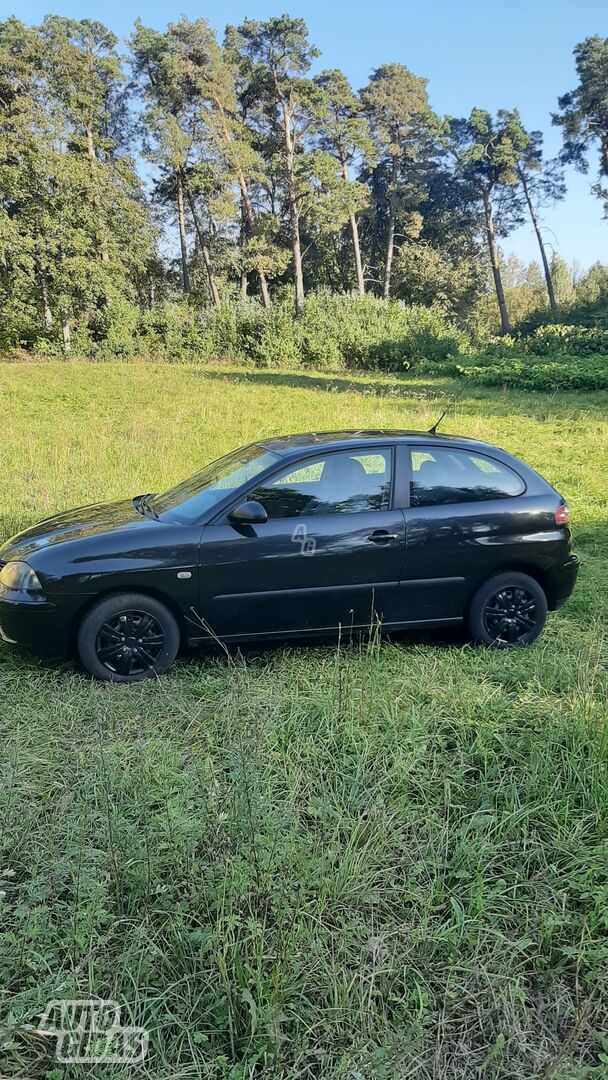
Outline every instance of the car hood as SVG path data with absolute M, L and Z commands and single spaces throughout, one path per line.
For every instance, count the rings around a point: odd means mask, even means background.
M 77 508 L 45 520 L 18 534 L 10 539 L 0 549 L 0 562 L 6 562 L 12 560 L 26 560 L 32 555 L 50 546 L 95 535 L 112 533 L 121 530 L 137 528 L 144 524 L 150 526 L 150 519 L 144 517 L 136 511 L 130 499 Z

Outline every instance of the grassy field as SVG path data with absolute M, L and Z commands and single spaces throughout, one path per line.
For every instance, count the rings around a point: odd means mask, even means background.
M 56 1080 L 151 1078 L 400 1080 L 404 1078 L 583 1078 L 608 1076 L 608 598 L 608 394 L 554 396 L 471 389 L 444 428 L 495 441 L 541 470 L 566 496 L 573 512 L 576 548 L 584 559 L 578 591 L 531 650 L 508 654 L 474 649 L 460 637 L 414 636 L 355 646 L 294 647 L 182 659 L 165 680 L 130 688 L 93 684 L 70 665 L 43 664 L 0 649 L 2 895 L 0 1076 Z M 375 426 L 428 428 L 451 381 L 238 371 L 184 366 L 39 363 L 0 366 L 0 539 L 63 507 L 161 488 L 253 437 L 288 431 Z M 144 1066 L 61 1066 L 51 1041 L 32 1030 L 48 999 L 112 997 L 124 1006 L 123 1020 L 149 1029 L 150 1051 Z

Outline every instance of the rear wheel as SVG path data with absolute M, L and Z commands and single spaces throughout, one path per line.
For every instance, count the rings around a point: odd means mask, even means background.
M 180 641 L 179 627 L 173 615 L 164 604 L 154 598 L 139 593 L 120 593 L 99 601 L 84 617 L 78 630 L 77 643 L 78 653 L 86 670 L 98 679 L 120 683 L 132 683 L 163 674 L 169 668 L 178 652 Z
M 505 571 L 493 577 L 482 585 L 472 600 L 469 613 L 469 629 L 477 642 L 497 648 L 512 648 L 531 644 L 541 633 L 545 625 L 547 612 L 547 599 L 542 588 L 534 578 L 521 572 Z

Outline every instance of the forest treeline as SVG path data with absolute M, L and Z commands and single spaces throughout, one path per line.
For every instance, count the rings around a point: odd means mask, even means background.
M 181 18 L 161 31 L 136 22 L 124 55 L 113 32 L 98 22 L 48 15 L 39 26 L 27 26 L 12 16 L 0 25 L 0 347 L 60 350 L 132 352 L 135 338 L 143 348 L 193 334 L 203 319 L 221 334 L 253 335 L 262 349 L 268 325 L 276 325 L 302 349 L 327 308 L 339 322 L 353 318 L 359 325 L 352 348 L 365 348 L 365 326 L 376 323 L 370 355 L 380 354 L 386 323 L 416 325 L 421 349 L 433 335 L 451 343 L 449 324 L 499 330 L 504 334 L 536 308 L 556 312 L 564 304 L 608 294 L 608 272 L 598 265 L 578 280 L 543 242 L 542 209 L 565 196 L 564 166 L 569 162 L 586 171 L 594 143 L 600 149 L 596 195 L 608 205 L 608 40 L 593 36 L 575 47 L 578 86 L 559 99 L 553 119 L 563 130 L 563 150 L 557 160 L 545 159 L 542 132 L 526 130 L 516 108 L 503 108 L 494 115 L 478 107 L 466 118 L 438 117 L 429 104 L 427 80 L 397 62 L 373 70 L 365 87 L 355 91 L 341 70 L 321 70 L 304 21 L 286 15 L 227 27 L 221 42 L 206 20 Z M 501 257 L 501 240 L 527 220 L 536 233 L 539 261 L 528 267 Z

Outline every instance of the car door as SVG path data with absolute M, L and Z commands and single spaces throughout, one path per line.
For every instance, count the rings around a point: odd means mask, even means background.
M 406 551 L 399 591 L 399 607 L 403 618 L 409 621 L 458 620 L 462 618 L 472 589 L 499 566 L 517 557 L 517 544 L 525 525 L 527 511 L 524 500 L 512 499 L 525 491 L 525 483 L 517 473 L 503 462 L 475 450 L 429 444 L 401 448 L 398 469 L 409 472 L 410 480 L 409 506 L 404 511 L 406 522 Z
M 264 507 L 269 519 L 260 525 L 241 525 L 230 522 L 228 510 L 219 520 L 203 528 L 200 550 L 200 608 L 213 633 L 223 638 L 368 626 L 377 620 L 391 617 L 405 546 L 405 529 L 402 511 L 392 508 L 393 448 L 385 446 L 317 453 L 286 464 L 262 484 L 252 488 L 238 500 L 254 499 Z

